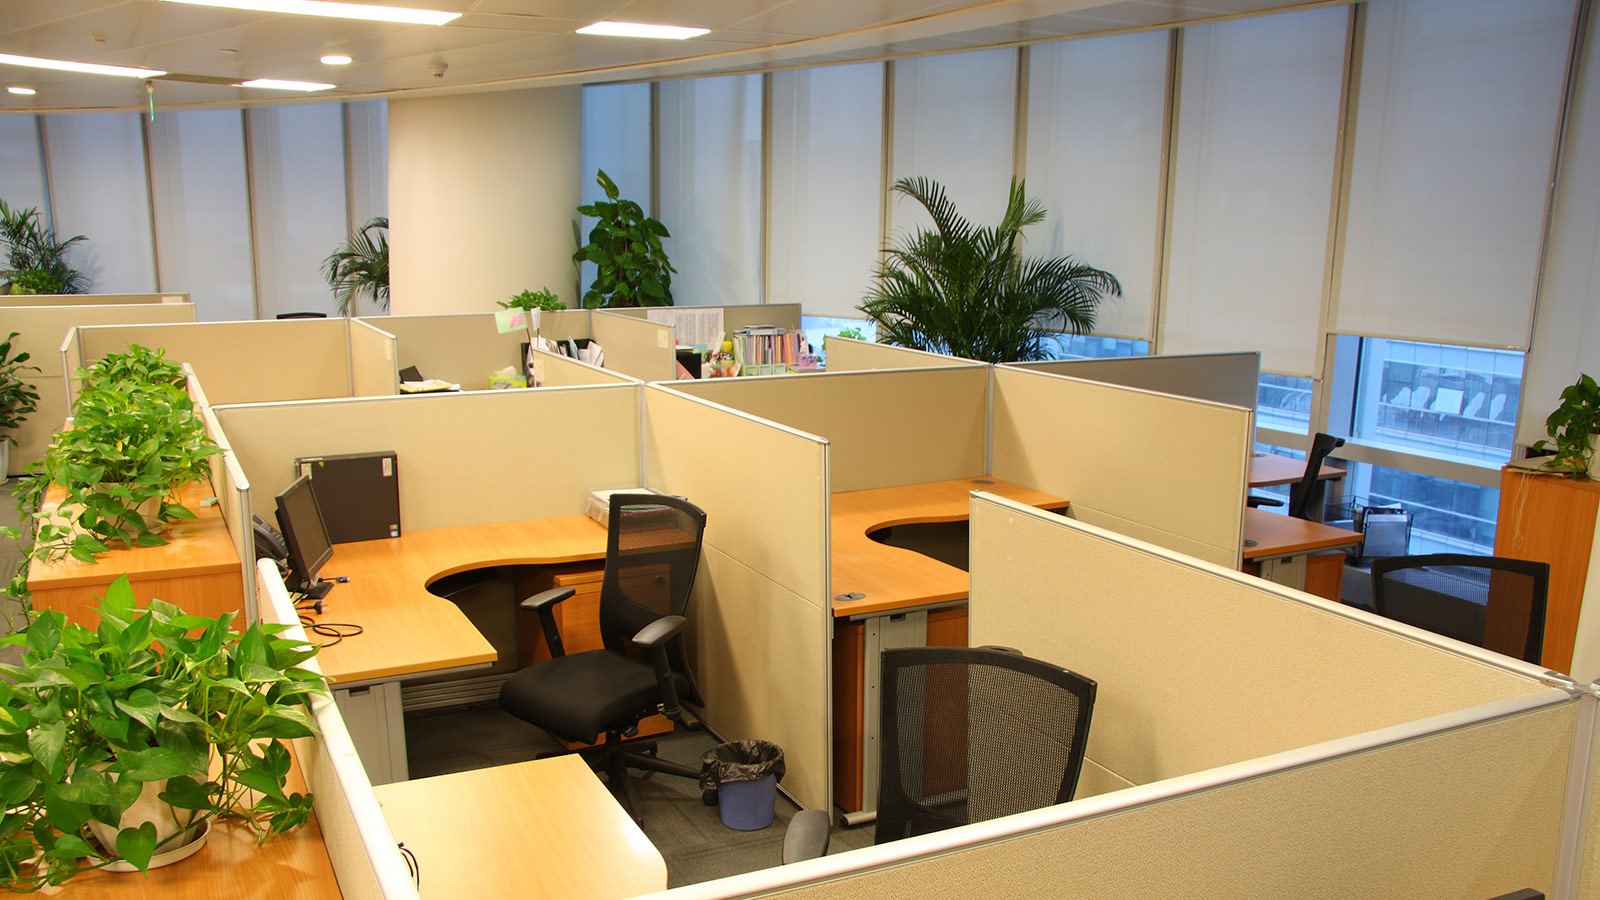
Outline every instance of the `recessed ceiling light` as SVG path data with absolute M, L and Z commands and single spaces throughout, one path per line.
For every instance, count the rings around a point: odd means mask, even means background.
M 0 64 L 22 66 L 83 73 L 143 78 L 150 78 L 167 74 L 165 71 L 132 67 L 114 66 L 52 59 L 0 54 Z
M 323 64 L 330 65 L 349 65 L 353 60 L 350 56 L 341 54 L 329 54 L 321 56 L 320 60 Z
M 664 25 L 603 21 L 577 29 L 577 33 L 613 36 L 667 39 L 684 39 L 709 33 L 709 29 Z
M 188 4 L 263 12 L 318 16 L 425 25 L 442 25 L 459 17 L 462 13 L 423 9 L 351 3 L 331 2 L 327 0 L 166 0 Z
M 241 82 L 237 86 L 242 87 L 311 92 L 326 90 L 334 88 L 333 84 L 271 79 L 255 79 L 249 81 Z
M 32 88 L 17 86 L 8 86 L 7 91 L 12 94 L 27 96 L 34 95 L 38 92 Z

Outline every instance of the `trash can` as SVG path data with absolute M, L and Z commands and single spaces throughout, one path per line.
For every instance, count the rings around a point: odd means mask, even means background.
M 783 777 L 785 766 L 782 749 L 776 744 L 759 740 L 746 740 L 721 744 L 703 753 L 699 784 L 703 791 L 714 791 L 723 824 L 730 829 L 748 831 L 764 829 L 773 823 L 777 781 Z

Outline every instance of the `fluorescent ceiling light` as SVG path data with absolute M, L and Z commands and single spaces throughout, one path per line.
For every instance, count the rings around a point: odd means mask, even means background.
M 459 17 L 462 13 L 423 9 L 313 0 L 166 0 L 170 2 L 262 12 L 342 18 L 424 25 L 442 25 Z
M 578 29 L 576 33 L 630 37 L 669 39 L 684 39 L 709 33 L 709 29 L 664 25 L 603 21 Z
M 0 65 L 14 65 L 73 72 L 141 78 L 150 78 L 167 74 L 165 71 L 132 67 L 104 65 L 71 61 L 0 54 Z
M 239 83 L 239 87 L 259 88 L 311 92 L 326 90 L 334 88 L 332 84 L 271 79 L 256 79 Z
M 329 54 L 321 57 L 320 60 L 323 64 L 330 65 L 346 65 L 351 63 L 352 59 L 350 56 L 341 54 Z
M 8 92 L 12 94 L 28 96 L 29 95 L 35 95 L 37 91 L 31 88 L 16 86 L 11 86 L 7 88 Z

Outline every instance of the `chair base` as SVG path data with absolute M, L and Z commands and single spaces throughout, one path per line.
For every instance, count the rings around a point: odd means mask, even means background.
M 628 768 L 639 769 L 651 773 L 659 772 L 698 780 L 701 769 L 657 758 L 655 741 L 635 741 L 628 744 L 620 732 L 608 731 L 603 742 L 578 751 L 593 770 L 605 772 L 609 788 L 636 823 L 643 824 Z M 548 753 L 541 756 L 568 755 L 563 753 Z

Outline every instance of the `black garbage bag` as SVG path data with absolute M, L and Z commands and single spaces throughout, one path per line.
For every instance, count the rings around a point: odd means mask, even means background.
M 714 791 L 719 784 L 758 781 L 770 774 L 780 781 L 785 773 L 784 751 L 777 744 L 760 740 L 744 740 L 721 744 L 705 752 L 702 757 L 702 767 L 698 782 L 702 791 Z

